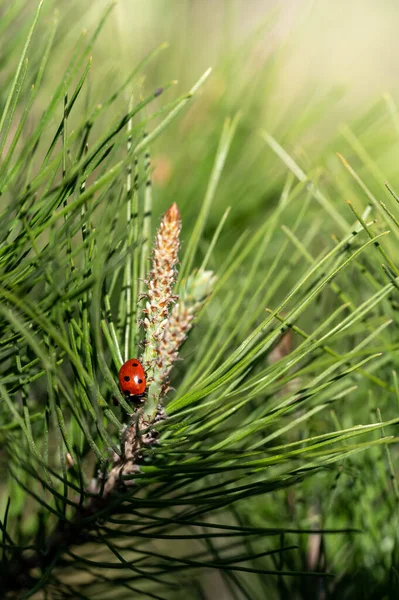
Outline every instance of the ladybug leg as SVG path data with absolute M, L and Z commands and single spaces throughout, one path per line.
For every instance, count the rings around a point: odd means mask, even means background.
M 130 401 L 137 407 L 138 406 L 146 400 L 147 396 L 146 392 L 142 393 L 144 394 L 132 395 L 132 393 L 129 397 Z

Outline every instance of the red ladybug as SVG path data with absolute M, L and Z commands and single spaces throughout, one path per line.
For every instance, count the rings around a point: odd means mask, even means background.
M 125 362 L 120 369 L 119 374 L 119 382 L 122 393 L 129 398 L 142 397 L 146 389 L 146 377 L 144 369 L 138 359 L 132 358 Z

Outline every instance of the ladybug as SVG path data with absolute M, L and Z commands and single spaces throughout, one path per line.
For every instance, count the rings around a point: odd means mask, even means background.
M 141 400 L 146 389 L 146 377 L 145 372 L 139 360 L 135 358 L 132 358 L 125 362 L 120 369 L 119 374 L 119 382 L 122 393 L 130 399 L 134 399 Z

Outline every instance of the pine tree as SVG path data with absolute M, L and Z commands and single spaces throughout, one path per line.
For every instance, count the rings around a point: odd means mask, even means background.
M 308 175 L 270 132 L 261 131 L 261 138 L 284 164 L 284 181 L 275 178 L 279 195 L 271 212 L 229 246 L 227 210 L 209 235 L 209 218 L 240 123 L 240 117 L 226 118 L 208 176 L 205 199 L 190 198 L 196 213 L 194 222 L 180 198 L 172 197 L 163 216 L 153 211 L 151 148 L 208 81 L 209 69 L 185 95 L 166 102 L 173 81 L 143 95 L 136 92 L 140 76 L 162 48 L 153 51 L 107 98 L 91 100 L 87 91 L 93 46 L 112 7 L 107 10 L 91 37 L 83 35 L 42 113 L 36 109 L 58 33 L 41 15 L 41 0 L 29 28 L 15 71 L 14 46 L 7 40 L 10 54 L 3 69 L 0 102 L 0 188 L 1 192 L 0 253 L 1 382 L 0 429 L 2 452 L 1 588 L 5 598 L 212 598 L 210 573 L 220 575 L 217 585 L 233 598 L 364 597 L 356 575 L 368 561 L 372 568 L 362 581 L 382 595 L 397 591 L 395 560 L 397 553 L 396 510 L 399 496 L 392 450 L 398 418 L 392 405 L 399 396 L 395 366 L 398 275 L 394 253 L 399 230 L 394 201 L 379 202 L 357 170 L 341 159 L 357 187 L 344 183 L 354 194 L 364 193 L 370 205 L 360 211 L 361 197 L 348 206 L 336 204 L 314 174 Z M 147 387 L 143 398 L 123 396 L 118 384 L 118 369 L 131 357 L 138 357 L 145 368 Z M 0 33 L 5 36 L 24 15 L 12 4 L 0 19 Z M 125 90 L 133 92 L 121 114 L 118 107 Z M 324 236 L 324 220 L 335 226 L 335 237 Z

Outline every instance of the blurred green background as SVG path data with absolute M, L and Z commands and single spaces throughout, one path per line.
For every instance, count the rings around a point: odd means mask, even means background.
M 101 102 L 151 50 L 165 42 L 170 45 L 144 68 L 141 83 L 132 90 L 129 85 L 112 110 L 125 112 L 132 91 L 135 98 L 147 94 L 170 81 L 177 80 L 177 84 L 156 102 L 161 106 L 189 88 L 208 67 L 214 69 L 211 77 L 182 117 L 176 120 L 156 142 L 152 150 L 155 210 L 160 213 L 177 197 L 186 219 L 196 216 L 196 203 L 203 195 L 225 118 L 240 114 L 239 126 L 208 226 L 212 231 L 227 206 L 233 206 L 228 228 L 232 241 L 244 227 L 258 222 L 260 214 L 267 214 L 281 188 L 281 177 L 287 170 L 267 147 L 259 132 L 264 129 L 271 133 L 308 173 L 316 168 L 341 169 L 334 154 L 338 150 L 350 160 L 352 151 L 341 128 L 348 122 L 378 165 L 383 161 L 384 175 L 394 184 L 398 133 L 388 92 L 395 98 L 398 84 L 396 75 L 399 59 L 395 44 L 399 6 L 394 0 L 313 1 L 231 0 L 120 0 L 116 4 L 93 51 L 93 62 L 90 74 L 90 98 L 86 102 Z M 45 17 L 38 26 L 44 31 L 56 9 L 60 20 L 57 38 L 57 58 L 53 57 L 47 77 L 48 87 L 41 92 L 43 107 L 47 103 L 49 90 L 67 63 L 83 29 L 93 31 L 109 2 L 105 0 L 70 2 L 48 0 L 44 6 Z M 15 47 L 23 39 L 27 24 L 27 19 L 18 33 L 14 28 L 8 33 Z M 25 18 L 29 10 L 37 3 L 30 0 L 25 6 Z M 84 111 L 85 100 L 81 98 L 77 107 Z
M 269 213 L 278 198 L 287 169 L 266 145 L 260 134 L 263 129 L 272 134 L 308 174 L 321 176 L 334 199 L 338 183 L 330 181 L 338 171 L 341 187 L 350 185 L 335 154 L 338 149 L 349 161 L 355 156 L 355 166 L 361 168 L 348 137 L 347 123 L 383 171 L 382 176 L 395 185 L 398 136 L 391 94 L 395 98 L 398 85 L 396 74 L 399 58 L 395 48 L 396 25 L 399 9 L 397 2 L 370 0 L 337 1 L 207 0 L 120 0 L 116 5 L 96 46 L 93 55 L 91 99 L 101 102 L 109 90 L 121 83 L 133 67 L 154 48 L 165 42 L 170 45 L 144 68 L 145 80 L 132 91 L 135 97 L 145 95 L 172 80 L 178 81 L 159 101 L 160 105 L 188 89 L 209 66 L 213 69 L 212 76 L 182 117 L 176 120 L 155 143 L 152 150 L 155 212 L 161 213 L 175 198 L 184 214 L 186 233 L 197 212 L 197 206 L 204 193 L 225 117 L 240 115 L 240 122 L 208 223 L 207 235 L 212 234 L 227 206 L 233 206 L 226 230 L 226 247 L 230 246 L 246 226 L 252 226 Z M 72 48 L 83 28 L 93 29 L 108 2 L 98 0 L 93 2 L 47 3 L 49 19 L 55 5 L 59 8 L 64 39 L 59 44 L 60 59 L 70 57 L 65 48 Z M 119 102 L 121 114 L 125 109 L 132 90 L 127 88 Z M 339 210 L 346 213 L 340 188 Z M 59 69 L 59 62 L 52 60 L 53 68 Z M 347 194 L 359 192 L 350 188 Z

